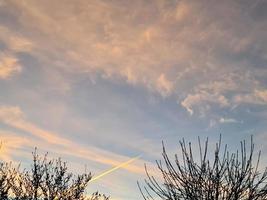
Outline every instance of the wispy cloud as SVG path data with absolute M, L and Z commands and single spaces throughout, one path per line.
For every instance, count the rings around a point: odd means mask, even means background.
M 0 54 L 0 79 L 6 79 L 15 74 L 21 71 L 21 67 L 19 63 L 17 58 L 13 56 L 4 54 Z
M 0 136 L 1 134 L 0 142 L 1 140 L 0 157 L 1 159 L 6 161 L 7 162 L 14 161 L 14 159 L 12 157 L 15 151 L 18 155 L 20 153 L 19 150 L 22 147 L 24 147 L 28 145 L 29 141 L 27 138 L 17 135 L 13 132 L 8 131 L 4 130 L 0 130 Z
M 209 110 L 210 107 L 209 106 L 210 103 L 214 103 L 222 107 L 230 106 L 229 105 L 229 103 L 225 96 L 218 94 L 211 94 L 204 91 L 200 91 L 200 93 L 192 95 L 188 95 L 181 103 L 182 106 L 186 108 L 186 109 L 191 115 L 194 113 L 193 108 L 195 106 L 199 107 L 202 114 L 206 114 L 204 113 Z M 200 106 L 203 105 L 204 103 L 204 106 Z
M 33 44 L 29 39 L 27 39 L 19 34 L 0 24 L 0 41 L 6 45 L 5 50 L 7 50 L 14 53 L 17 52 L 28 52 L 32 51 L 34 45 Z
M 33 46 L 31 42 L 25 38 L 21 36 L 15 35 L 17 34 L 12 31 L 11 31 L 6 27 L 5 27 L 0 24 L 0 43 L 4 43 L 5 47 L 0 48 L 0 78 L 2 79 L 6 79 L 17 73 L 21 72 L 22 68 L 22 66 L 20 62 L 19 63 L 19 59 L 16 54 L 16 53 L 25 52 L 29 52 L 32 50 L 32 46 Z
M 157 144 L 160 140 L 194 135 L 193 131 L 208 134 L 213 130 L 223 127 L 232 134 L 235 130 L 240 135 L 250 134 L 243 129 L 259 131 L 266 129 L 267 78 L 267 37 L 266 33 L 267 21 L 266 11 L 267 5 L 265 1 L 242 1 L 174 0 L 98 1 L 67 0 L 64 4 L 60 1 L 4 0 L 0 5 L 0 103 L 0 118 L 3 131 L 8 130 L 16 142 L 20 136 L 25 139 L 25 145 L 37 144 L 45 149 L 54 149 L 59 153 L 77 159 L 84 160 L 106 169 L 116 165 L 136 154 L 145 153 L 144 159 L 154 159 L 161 149 Z M 130 171 L 138 173 L 143 171 L 141 163 L 146 161 L 142 160 L 128 167 Z M 12 158 L 12 148 L 5 154 Z M 1 136 L 7 137 L 7 133 L 1 132 Z M 19 105 L 19 107 L 3 105 Z
M 102 163 L 103 164 L 112 166 L 120 164 L 119 160 L 126 158 L 120 155 L 114 154 L 110 152 L 93 147 L 82 147 L 78 144 L 66 138 L 65 138 L 58 134 L 53 132 L 47 131 L 26 120 L 23 113 L 19 107 L 5 106 L 0 106 L 0 122 L 4 123 L 19 130 L 29 133 L 33 136 L 50 145 L 52 145 L 60 152 L 64 154 L 64 155 L 68 155 L 82 158 L 96 162 Z M 143 168 L 137 165 L 131 166 L 125 166 L 125 168 L 132 172 L 139 173 L 143 173 Z M 36 145 L 33 142 L 32 146 Z
M 264 26 L 265 21 L 254 21 L 257 4 L 246 5 L 249 14 L 245 16 L 242 11 L 243 7 L 237 3 L 229 1 L 220 3 L 219 10 L 217 4 L 209 2 L 205 7 L 200 1 L 172 1 L 168 2 L 159 0 L 149 5 L 145 1 L 131 2 L 131 9 L 125 4 L 104 1 L 71 3 L 67 7 L 58 2 L 47 2 L 37 3 L 33 1 L 13 1 L 10 5 L 19 10 L 23 10 L 23 14 L 19 14 L 21 30 L 31 30 L 31 42 L 14 37 L 9 44 L 15 43 L 10 49 L 21 49 L 21 45 L 30 48 L 31 44 L 36 48 L 34 54 L 68 71 L 76 73 L 101 74 L 101 78 L 116 79 L 122 79 L 129 84 L 141 85 L 165 97 L 175 93 L 179 103 L 186 108 L 188 112 L 193 113 L 193 106 L 198 107 L 202 105 L 209 107 L 214 103 L 220 106 L 234 105 L 223 93 L 226 89 L 229 92 L 230 88 L 223 89 L 218 87 L 229 87 L 228 83 L 215 82 L 218 77 L 237 76 L 241 73 L 244 78 L 249 78 L 244 74 L 249 73 L 251 80 L 260 75 L 260 67 L 257 71 L 252 71 L 250 60 L 242 55 L 248 55 L 254 59 L 264 60 L 263 53 L 259 54 L 255 52 L 266 52 L 264 46 L 258 37 L 264 40 L 264 32 L 260 27 Z M 209 77 L 214 80 L 212 87 L 217 87 L 217 93 L 205 90 L 197 94 L 191 94 L 196 85 L 206 85 L 210 83 L 205 80 Z M 233 78 L 231 83 L 234 87 L 231 91 L 242 94 L 243 86 L 234 80 Z M 252 28 L 245 32 L 247 21 L 253 21 Z M 236 59 L 226 61 L 226 55 L 232 55 Z M 257 89 L 258 85 L 252 82 L 251 91 Z M 230 14 L 228 18 L 221 17 L 226 12 Z M 188 95 L 183 99 L 177 94 Z M 190 84 L 185 85 L 188 80 L 192 80 Z M 197 17 L 192 13 L 200 13 Z M 51 60 L 51 52 L 54 56 Z
M 234 101 L 236 104 L 240 104 L 244 103 L 256 105 L 263 105 L 267 104 L 267 91 L 264 89 L 255 89 L 255 90 L 249 93 L 237 95 L 235 96 Z
M 223 118 L 220 118 L 219 122 L 222 123 L 241 123 L 241 122 L 233 118 L 227 118 L 221 117 Z

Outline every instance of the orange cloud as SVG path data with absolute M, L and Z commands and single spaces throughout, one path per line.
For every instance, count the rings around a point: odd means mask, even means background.
M 264 102 L 267 103 L 267 90 L 256 90 L 255 92 L 255 96 L 259 98 Z
M 62 154 L 67 155 L 78 157 L 100 163 L 106 165 L 115 166 L 120 164 L 120 160 L 126 160 L 130 158 L 109 152 L 93 147 L 82 147 L 71 140 L 63 137 L 56 133 L 49 131 L 47 131 L 26 120 L 25 116 L 19 107 L 4 106 L 0 106 L 0 122 L 4 123 L 19 130 L 21 130 L 31 134 L 33 136 L 41 140 L 39 143 L 45 143 L 50 146 L 48 149 L 51 149 L 51 145 L 54 145 L 54 148 L 57 149 L 58 153 Z M 139 165 L 131 165 L 123 167 L 131 172 L 138 173 L 143 173 L 143 168 Z
M 0 158 L 8 162 L 13 161 L 12 158 L 12 154 L 16 151 L 21 147 L 23 146 L 27 146 L 27 145 L 29 141 L 27 138 L 15 135 L 13 132 L 5 131 L 1 131 L 0 129 L 0 140 L 1 144 L 0 153 Z
M 162 96 L 167 96 L 171 94 L 173 89 L 173 84 L 174 86 L 173 82 L 169 81 L 164 74 L 161 74 L 157 80 L 157 89 Z
M 69 2 L 68 6 L 64 5 L 59 1 L 45 1 L 37 3 L 33 0 L 25 1 L 13 0 L 11 4 L 6 2 L 6 6 L 19 10 L 20 24 L 25 36 L 31 31 L 31 39 L 13 34 L 12 38 L 7 40 L 11 49 L 35 49 L 31 53 L 45 62 L 73 74 L 86 73 L 90 78 L 95 76 L 107 79 L 117 79 L 122 80 L 134 86 L 139 85 L 164 97 L 175 94 L 180 104 L 192 114 L 194 106 L 204 108 L 215 104 L 225 107 L 229 105 L 229 108 L 235 104 L 235 100 L 230 100 L 223 92 L 232 91 L 241 96 L 245 93 L 253 93 L 255 89 L 260 88 L 258 84 L 252 81 L 257 70 L 250 70 L 251 64 L 248 59 L 238 59 L 247 53 L 251 57 L 257 58 L 262 55 L 255 55 L 251 49 L 259 49 L 259 52 L 266 52 L 259 36 L 267 35 L 262 31 L 260 20 L 251 24 L 252 28 L 244 32 L 243 24 L 250 20 L 234 2 L 220 2 L 220 6 L 214 3 L 204 4 L 200 1 L 189 1 L 183 0 L 175 2 L 156 0 L 151 4 L 144 1 L 137 1 L 131 2 L 131 6 L 110 1 L 81 1 Z M 215 81 L 223 77 L 231 76 L 231 74 L 244 77 L 239 79 L 233 78 L 229 81 Z M 251 86 L 247 87 L 239 82 L 250 79 Z M 222 17 L 226 12 L 230 15 L 226 18 Z M 68 84 L 56 84 L 64 86 L 68 89 Z M 196 88 L 197 85 L 201 85 L 206 88 Z M 61 79 L 57 82 L 70 81 Z M 244 74 L 251 74 L 251 78 Z M 7 33 L 3 37 L 8 38 Z M 254 60 L 266 60 L 262 58 Z M 213 100 L 206 100 L 213 97 Z
M 5 43 L 7 49 L 6 50 L 13 53 L 16 52 L 31 52 L 31 49 L 32 51 L 34 45 L 33 44 L 29 39 L 27 39 L 19 34 L 13 33 L 15 32 L 8 29 L 8 28 L 1 25 L 0 26 L 0 38 L 1 42 Z
M 247 103 L 254 104 L 264 105 L 267 104 L 267 90 L 261 89 L 255 89 L 255 90 L 246 94 L 238 95 L 235 96 L 234 101 L 237 104 Z
M 21 71 L 21 67 L 19 63 L 18 64 L 18 59 L 13 56 L 10 55 L 0 54 L 0 78 L 5 79 L 9 78 L 11 76 L 16 73 L 20 72 Z
M 4 45 L 5 43 L 5 48 L 0 55 L 0 78 L 5 79 L 6 79 L 15 74 L 21 72 L 22 68 L 21 64 L 19 63 L 19 59 L 17 58 L 16 53 L 21 52 L 29 52 L 33 49 L 33 44 L 27 39 L 21 36 L 19 36 L 15 33 L 7 28 L 1 25 L 0 26 L 0 40 Z

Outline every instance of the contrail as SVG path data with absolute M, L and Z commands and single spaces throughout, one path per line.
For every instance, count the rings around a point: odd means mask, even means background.
M 105 176 L 113 172 L 114 171 L 119 169 L 123 167 L 128 165 L 134 161 L 140 158 L 142 156 L 140 155 L 138 156 L 133 158 L 127 161 L 120 164 L 119 165 L 112 168 L 102 173 L 97 176 L 92 178 L 89 182 L 92 182 L 103 177 L 104 176 Z

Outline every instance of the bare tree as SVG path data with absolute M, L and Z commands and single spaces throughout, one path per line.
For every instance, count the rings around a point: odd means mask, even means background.
M 12 182 L 14 182 L 16 178 L 16 168 L 13 168 L 11 164 L 12 163 L 8 163 L 2 162 L 0 164 L 0 199 L 3 200 L 7 200 L 12 186 Z
M 67 167 L 66 162 L 64 162 L 59 158 L 57 159 L 44 162 L 44 176 L 42 181 L 41 188 L 45 200 L 64 199 L 77 199 L 81 200 L 85 198 L 84 196 L 84 192 L 87 185 L 91 178 L 91 174 L 84 173 L 75 177 L 73 174 L 68 172 L 68 168 Z
M 200 139 L 198 137 L 199 156 L 200 160 L 198 163 L 194 158 L 191 143 L 186 144 L 184 140 L 180 141 L 182 159 L 179 159 L 177 154 L 175 155 L 174 164 L 169 158 L 166 152 L 164 144 L 163 145 L 163 161 L 157 161 L 157 167 L 162 177 L 162 181 L 160 181 L 150 174 L 146 166 L 145 169 L 147 175 L 147 179 L 145 179 L 145 185 L 143 188 L 138 182 L 138 186 L 144 199 L 147 200 L 159 199 L 170 200 L 267 200 L 267 167 L 261 174 L 259 171 L 259 164 L 261 152 L 260 151 L 254 160 L 254 144 L 251 136 L 251 141 L 249 151 L 247 151 L 245 140 L 240 142 L 240 149 L 235 152 L 231 153 L 228 150 L 227 145 L 225 145 L 221 153 L 221 136 L 216 146 L 212 160 L 209 158 L 208 151 L 208 139 L 206 140 L 205 145 L 201 145 Z
M 92 176 L 90 173 L 85 173 L 75 176 L 71 173 L 69 173 L 67 167 L 66 162 L 62 162 L 60 158 L 53 160 L 48 160 L 46 154 L 44 157 L 40 157 L 35 149 L 33 153 L 33 163 L 30 171 L 25 171 L 17 173 L 17 177 L 16 181 L 12 185 L 12 190 L 15 195 L 17 199 L 22 199 L 35 200 L 39 199 L 50 200 L 69 200 L 74 199 L 81 200 L 85 199 L 85 194 L 84 196 L 85 189 Z
M 106 196 L 97 192 L 93 193 L 92 197 L 91 197 L 88 199 L 86 200 L 109 200 L 109 197 Z
M 14 182 L 14 181 L 16 177 L 15 173 L 16 169 L 12 167 L 12 165 L 13 164 L 1 161 L 0 162 L 0 199 L 7 200 L 11 189 L 12 184 L 10 183 Z M 2 142 L 0 142 L 0 150 L 2 147 Z
M 92 199 L 88 199 L 85 194 L 85 190 L 88 184 L 92 177 L 90 173 L 83 173 L 76 176 L 68 171 L 67 164 L 60 159 L 49 160 L 46 155 L 42 157 L 37 154 L 36 148 L 33 154 L 33 163 L 30 170 L 20 170 L 20 167 L 13 167 L 11 163 L 0 162 L 0 199 L 3 200 L 42 200 L 87 200 L 108 200 L 109 198 L 104 195 L 97 193 L 93 193 Z

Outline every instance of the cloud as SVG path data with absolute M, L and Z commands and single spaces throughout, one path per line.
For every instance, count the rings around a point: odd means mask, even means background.
M 13 75 L 13 74 L 17 73 L 21 71 L 21 67 L 19 63 L 17 58 L 13 56 L 10 55 L 0 54 L 0 79 L 6 79 Z
M 78 144 L 73 141 L 62 136 L 57 133 L 45 130 L 26 120 L 25 115 L 19 107 L 7 106 L 0 106 L 0 122 L 24 132 L 31 134 L 31 137 L 34 136 L 34 140 L 28 139 L 29 141 L 33 141 L 40 140 L 37 144 L 46 144 L 50 146 L 48 149 L 50 149 L 53 144 L 53 148 L 63 155 L 67 155 L 81 158 L 106 165 L 113 166 L 120 164 L 120 161 L 130 159 L 126 157 L 116 154 L 94 147 L 82 147 Z M 136 164 L 137 165 L 129 165 L 124 168 L 135 173 L 143 173 L 143 168 Z M 36 141 L 32 145 L 36 145 Z
M 2 26 L 2 37 L 10 51 L 14 52 L 25 51 L 44 63 L 63 72 L 67 72 L 73 76 L 87 76 L 95 81 L 102 79 L 120 80 L 122 84 L 126 83 L 135 86 L 141 86 L 160 95 L 165 98 L 170 96 L 176 98 L 179 105 L 185 108 L 190 114 L 197 113 L 203 116 L 209 112 L 213 112 L 218 107 L 229 111 L 238 104 L 258 102 L 265 103 L 264 94 L 256 94 L 255 91 L 261 91 L 265 86 L 264 78 L 267 72 L 265 65 L 266 61 L 266 35 L 262 28 L 266 25 L 266 20 L 254 20 L 261 18 L 257 11 L 261 3 L 241 3 L 228 1 L 217 3 L 205 1 L 165 1 L 157 0 L 152 3 L 140 0 L 130 4 L 106 1 L 88 2 L 81 1 L 74 3 L 69 1 L 67 7 L 60 2 L 49 1 L 38 3 L 31 1 L 15 1 L 5 3 L 4 8 L 16 18 L 20 30 L 19 34 L 14 29 Z M 59 78 L 56 83 L 62 86 L 62 90 L 69 92 L 71 88 L 68 78 Z M 224 17 L 227 11 L 229 17 Z M 199 13 L 197 17 L 193 13 Z
M 182 106 L 192 115 L 194 112 L 193 107 L 198 106 L 198 107 L 204 104 L 205 105 L 207 105 L 207 103 L 213 103 L 218 105 L 222 107 L 226 107 L 229 106 L 229 103 L 225 96 L 218 94 L 210 94 L 205 91 L 201 91 L 198 93 L 193 95 L 189 94 L 181 103 Z M 208 107 L 203 106 L 201 107 L 203 112 L 207 111 L 210 108 Z
M 21 120 L 19 119 L 23 118 L 23 114 L 20 108 L 16 106 L 11 107 L 9 106 L 1 106 L 0 109 L 0 117 L 1 121 L 5 122 L 6 123 L 12 123 L 14 121 Z
M 15 53 L 20 52 L 31 52 L 34 46 L 32 42 L 28 39 L 15 32 L 8 28 L 0 24 L 0 41 L 5 44 L 6 48 L 7 51 Z
M 14 37 L 9 37 L 9 41 L 7 42 L 9 49 L 15 52 L 30 52 L 32 50 L 33 46 L 33 45 L 30 41 L 26 39 L 21 37 L 13 36 Z
M 259 99 L 267 104 L 267 90 L 256 90 L 255 92 L 255 96 L 259 98 Z
M 0 51 L 0 79 L 5 79 L 9 78 L 13 75 L 18 73 L 22 71 L 22 66 L 17 55 L 15 54 L 22 52 L 28 52 L 28 53 L 32 51 L 33 45 L 30 41 L 24 37 L 21 36 L 8 29 L 7 27 L 3 26 L 0 23 L 0 44 L 3 42 L 4 46 Z
M 251 85 L 248 92 L 256 90 L 261 83 L 254 83 L 253 80 L 263 76 L 265 69 L 260 67 L 253 71 L 253 65 L 263 65 L 267 50 L 262 42 L 266 40 L 266 34 L 261 28 L 266 22 L 261 20 L 255 21 L 257 7 L 252 2 L 242 5 L 236 2 L 228 1 L 218 3 L 213 2 L 185 1 L 165 1 L 157 0 L 150 3 L 141 0 L 131 3 L 131 9 L 128 3 L 123 3 L 104 1 L 87 2 L 79 1 L 74 3 L 69 1 L 66 7 L 61 2 L 47 1 L 43 2 L 27 1 L 14 1 L 5 4 L 5 9 L 12 8 L 19 11 L 16 17 L 20 18 L 19 22 L 21 35 L 14 34 L 12 38 L 8 39 L 10 48 L 15 51 L 28 48 L 34 56 L 63 70 L 75 74 L 87 74 L 91 77 L 95 75 L 107 79 L 122 80 L 127 83 L 135 86 L 140 85 L 165 97 L 176 95 L 179 103 L 186 108 L 188 112 L 193 113 L 193 107 L 211 107 L 214 103 L 229 109 L 235 103 L 222 93 L 230 90 L 241 96 L 246 86 L 238 83 L 241 78 L 226 80 L 228 76 L 233 77 L 243 76 L 243 80 L 249 78 Z M 198 88 L 199 92 L 194 89 L 199 85 L 203 86 Z M 225 81 L 220 81 L 220 77 L 225 77 Z M 229 17 L 223 17 L 227 11 Z M 193 13 L 200 13 L 196 17 Z M 31 32 L 30 38 L 28 32 Z
M 227 118 L 221 117 L 219 121 L 219 122 L 223 124 L 226 123 L 239 123 L 241 122 L 233 118 Z
M 173 83 L 171 81 L 167 80 L 164 74 L 161 74 L 157 80 L 157 89 L 162 96 L 165 97 L 171 94 L 173 89 Z
M 255 89 L 255 90 L 249 93 L 244 94 L 236 95 L 234 99 L 234 102 L 239 105 L 244 103 L 248 104 L 259 105 L 266 105 L 267 103 L 267 90 L 263 89 Z
M 71 142 L 61 137 L 57 136 L 57 134 L 55 133 L 49 132 L 44 130 L 25 120 L 24 115 L 23 113 L 19 107 L 1 106 L 0 109 L 0 120 L 6 124 L 21 130 L 29 132 L 35 136 L 49 143 L 54 144 L 60 145 L 61 144 L 65 145 L 69 145 L 72 143 Z
M 194 86 L 191 92 L 187 93 L 183 99 L 182 98 L 181 104 L 188 112 L 191 116 L 195 111 L 202 116 L 208 114 L 213 117 L 217 114 L 214 110 L 222 109 L 226 110 L 230 112 L 239 105 L 247 103 L 248 104 L 261 105 L 266 104 L 264 99 L 265 95 L 265 90 L 262 88 L 264 84 L 259 82 L 250 72 L 243 72 L 238 70 L 238 74 L 235 72 L 226 72 L 222 73 L 219 77 L 211 77 L 206 81 L 201 83 Z M 219 116 L 215 117 L 218 118 Z
M 27 138 L 20 136 L 19 136 L 12 132 L 4 130 L 0 130 L 0 140 L 1 144 L 0 153 L 0 158 L 7 162 L 14 161 L 12 158 L 12 156 L 16 151 L 16 154 L 19 154 L 20 148 L 29 144 L 29 140 Z
M 97 1 L 67 0 L 63 3 L 58 1 L 11 0 L 1 5 L 0 30 L 0 47 L 3 52 L 3 57 L 10 57 L 16 60 L 13 65 L 20 67 L 5 75 L 5 79 L 17 74 L 23 69 L 22 80 L 12 80 L 12 92 L 8 91 L 0 101 L 17 102 L 23 108 L 29 108 L 31 112 L 41 112 L 38 116 L 45 114 L 38 110 L 40 104 L 54 104 L 55 98 L 59 103 L 50 107 L 51 111 L 48 119 L 50 127 L 43 127 L 31 121 L 19 107 L 1 107 L 0 119 L 7 127 L 25 134 L 32 144 L 34 139 L 45 149 L 53 147 L 57 152 L 73 157 L 77 157 L 103 165 L 114 166 L 128 157 L 107 151 L 114 147 L 115 142 L 121 143 L 117 149 L 121 150 L 126 146 L 132 150 L 148 152 L 152 158 L 157 149 L 154 144 L 164 127 L 182 118 L 182 122 L 188 119 L 175 111 L 182 109 L 192 115 L 190 123 L 194 121 L 193 117 L 201 117 L 212 127 L 221 123 L 234 123 L 243 117 L 238 106 L 244 104 L 247 108 L 266 105 L 266 84 L 267 70 L 266 66 L 267 54 L 266 16 L 263 11 L 266 6 L 262 1 L 235 1 L 163 0 L 109 1 L 101 0 Z M 102 138 L 106 141 L 115 141 L 112 146 L 107 145 L 108 150 L 92 147 L 79 146 L 75 141 L 76 136 L 72 135 L 70 140 L 62 131 L 75 132 L 78 125 L 69 124 L 63 128 L 54 124 L 51 116 L 61 123 L 68 117 L 64 111 L 58 118 L 58 109 L 54 109 L 63 101 L 76 112 L 73 118 L 78 118 L 79 127 L 83 125 L 82 134 L 88 134 L 81 138 Z M 110 103 L 104 109 L 93 105 L 93 112 L 85 113 L 92 108 L 88 96 L 98 95 L 99 89 L 87 94 L 91 86 L 87 82 L 92 81 L 98 89 L 111 82 L 105 95 L 100 95 L 106 105 L 106 96 Z M 145 91 L 150 95 L 148 99 L 155 99 L 153 106 L 147 106 L 146 98 L 133 99 L 133 104 L 129 103 L 129 99 L 112 98 L 114 91 L 127 98 L 131 95 L 131 87 L 140 89 L 138 94 L 146 96 Z M 88 121 L 80 122 L 80 116 L 95 115 L 92 124 L 99 127 L 87 130 Z M 128 169 L 137 172 L 144 171 L 137 164 Z M 181 124 L 190 130 L 199 129 L 193 126 L 188 127 L 186 122 Z M 157 106 L 162 115 L 151 112 Z M 161 95 L 166 100 L 162 104 L 157 100 Z M 121 114 L 126 110 L 135 112 L 130 115 Z M 169 126 L 163 137 L 172 132 Z M 173 109 L 171 102 L 177 102 L 177 107 Z M 139 139 L 136 145 L 131 138 Z M 136 107 L 143 105 L 140 112 Z M 26 95 L 22 93 L 20 89 L 27 91 Z M 121 124 L 121 119 L 129 124 Z M 140 121 L 150 121 L 140 125 Z M 96 123 L 99 114 L 101 119 Z M 249 119 L 255 116 L 245 116 Z M 96 131 L 98 135 L 92 135 Z
M 30 52 L 33 48 L 34 45 L 33 44 L 29 39 L 27 39 L 19 34 L 4 26 L 0 24 L 0 41 L 6 45 L 6 50 L 8 50 L 10 52 Z

